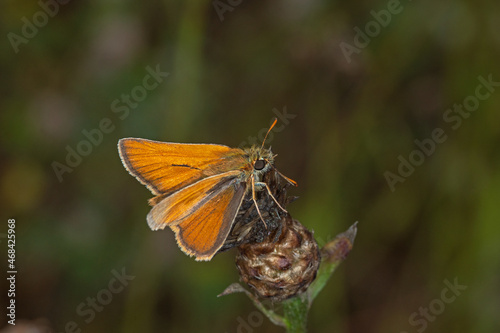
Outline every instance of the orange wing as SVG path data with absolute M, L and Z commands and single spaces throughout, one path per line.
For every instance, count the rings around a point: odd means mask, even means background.
M 233 171 L 209 177 L 190 185 L 167 197 L 153 207 L 147 217 L 148 223 L 153 230 L 162 229 L 168 225 L 175 232 L 178 245 L 188 255 L 195 256 L 196 260 L 210 260 L 221 247 L 226 239 L 238 211 L 247 188 L 247 183 L 241 171 Z
M 243 150 L 215 144 L 182 144 L 161 142 L 135 138 L 124 138 L 119 141 L 118 148 L 122 162 L 126 169 L 151 191 L 155 195 L 168 195 L 203 178 L 241 168 L 248 163 L 244 158 L 245 154 Z

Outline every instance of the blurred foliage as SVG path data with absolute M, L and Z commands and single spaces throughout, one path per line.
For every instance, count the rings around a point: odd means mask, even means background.
M 392 1 L 242 2 L 220 16 L 212 2 L 149 1 L 71 2 L 58 6 L 57 12 L 15 51 L 7 34 L 22 36 L 23 18 L 32 21 L 35 14 L 44 23 L 38 1 L 4 1 L 0 24 L 3 38 L 0 55 L 1 88 L 0 93 L 0 188 L 2 220 L 17 219 L 17 319 L 31 322 L 41 321 L 61 333 L 72 320 L 85 332 L 236 332 L 255 309 L 245 297 L 214 297 L 238 278 L 234 264 L 234 252 L 222 253 L 208 263 L 199 263 L 180 252 L 170 231 L 150 232 L 146 222 L 148 191 L 124 171 L 115 146 L 119 138 L 132 136 L 172 142 L 209 142 L 237 146 L 267 128 L 277 112 L 295 116 L 278 122 L 282 130 L 272 136 L 273 151 L 279 153 L 277 168 L 300 184 L 293 194 L 301 198 L 287 208 L 323 242 L 359 220 L 356 247 L 312 306 L 309 326 L 312 332 L 415 332 L 423 326 L 409 323 L 412 314 L 440 299 L 446 278 L 468 287 L 426 326 L 428 332 L 499 332 L 500 297 L 500 220 L 499 87 L 455 130 L 443 118 L 446 110 L 474 95 L 480 76 L 500 81 L 498 1 L 401 1 L 402 10 L 347 62 L 340 46 L 342 42 L 353 44 L 358 26 L 361 30 Z M 406 159 L 417 147 L 413 140 L 429 139 L 436 128 L 442 128 L 448 138 L 392 192 L 383 173 L 398 173 L 399 155 Z M 79 305 L 108 287 L 116 269 L 136 277 L 88 322 L 76 312 Z M 100 143 L 59 181 L 52 162 L 66 163 L 67 149 L 83 149 L 84 131 L 94 131 L 106 117 L 114 130 L 104 134 Z M 170 74 L 126 113 L 113 111 L 113 102 L 142 84 L 150 66 Z M 6 222 L 1 229 L 2 262 L 6 262 Z M 275 332 L 273 325 L 264 320 L 254 332 Z M 8 302 L 2 290 L 2 308 Z M 6 290 L 6 278 L 0 284 Z

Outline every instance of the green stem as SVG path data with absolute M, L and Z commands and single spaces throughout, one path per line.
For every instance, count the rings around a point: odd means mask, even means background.
M 306 333 L 307 318 L 309 307 L 309 303 L 307 299 L 303 297 L 294 297 L 293 299 L 287 300 L 282 303 L 283 307 L 285 325 L 288 333 Z

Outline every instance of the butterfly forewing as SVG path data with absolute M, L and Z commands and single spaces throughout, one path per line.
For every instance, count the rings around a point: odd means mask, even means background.
M 126 138 L 120 140 L 118 146 L 121 159 L 127 170 L 156 195 L 167 195 L 194 183 L 204 178 L 242 168 L 246 163 L 242 149 L 232 148 L 223 145 L 207 144 L 188 144 L 168 143 L 136 138 Z

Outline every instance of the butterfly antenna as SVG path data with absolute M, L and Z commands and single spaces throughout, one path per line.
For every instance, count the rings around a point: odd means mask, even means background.
M 276 124 L 277 122 L 277 118 L 275 118 L 267 133 L 266 134 L 264 139 L 262 143 L 261 149 L 265 148 L 264 147 L 264 145 L 268 135 L 273 128 Z
M 279 174 L 282 178 L 289 182 L 290 184 L 294 186 L 298 186 L 296 181 L 293 180 L 287 177 L 277 170 L 274 166 L 274 165 L 271 164 L 271 166 L 275 172 Z

